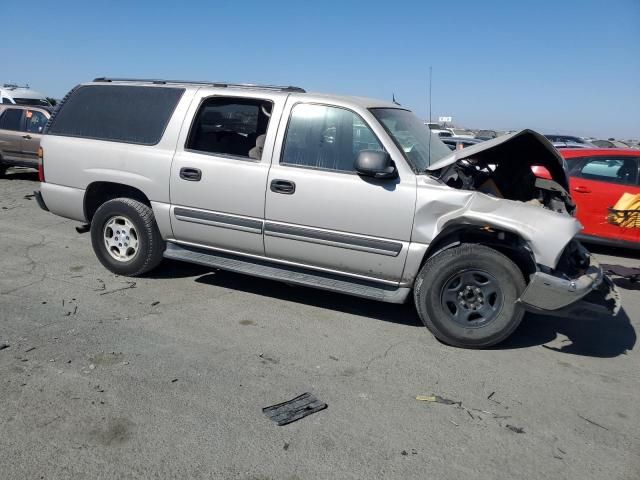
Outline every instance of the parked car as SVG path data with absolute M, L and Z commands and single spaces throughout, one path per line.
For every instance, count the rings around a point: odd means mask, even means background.
M 0 176 L 2 176 L 10 166 L 18 166 L 38 168 L 38 153 L 39 143 L 45 126 L 51 114 L 52 109 L 48 107 L 38 107 L 14 105 L 0 105 Z
M 582 138 L 577 136 L 557 134 L 545 134 L 545 137 L 555 145 L 556 143 L 562 145 L 566 146 L 571 145 L 575 145 L 577 149 L 581 146 L 594 148 L 592 147 L 595 146 Z
M 553 141 L 552 144 L 557 148 L 594 148 L 594 146 L 590 144 L 580 143 L 575 143 L 570 141 L 562 142 Z
M 474 138 L 474 134 L 472 131 L 464 129 L 458 128 L 449 128 L 449 129 L 454 137 L 465 138 Z
M 542 135 L 526 130 L 453 152 L 411 112 L 393 103 L 356 97 L 310 94 L 298 87 L 269 87 L 213 83 L 97 79 L 74 88 L 52 118 L 42 141 L 41 186 L 36 198 L 41 207 L 57 215 L 88 223 L 94 252 L 107 270 L 122 275 L 139 275 L 156 267 L 164 257 L 386 302 L 401 303 L 413 297 L 420 319 L 442 341 L 462 347 L 485 347 L 503 341 L 517 328 L 526 310 L 564 315 L 572 308 L 600 308 L 591 299 L 607 294 L 617 299 L 615 289 L 596 262 L 574 238 L 581 228 L 574 216 L 562 157 Z M 531 172 L 532 164 L 545 167 L 555 181 L 541 184 Z M 616 313 L 616 299 L 609 307 Z
M 496 131 L 490 130 L 480 130 L 476 133 L 474 138 L 482 140 L 488 140 L 493 139 L 498 137 L 498 133 Z
M 52 106 L 48 99 L 42 94 L 31 89 L 27 86 L 21 87 L 14 84 L 5 84 L 0 90 L 0 104 L 11 104 L 35 106 L 51 107 Z
M 640 164 L 640 152 L 632 149 L 568 149 L 561 152 L 568 164 L 570 177 L 570 184 L 572 195 L 577 206 L 577 216 L 584 228 L 580 235 L 583 240 L 596 243 L 634 248 L 640 248 L 640 228 L 631 228 L 621 227 L 608 222 L 609 208 L 614 206 L 624 193 L 640 194 L 639 172 Z
M 624 142 L 616 140 L 595 140 L 591 142 L 594 146 L 602 148 L 630 148 L 630 145 Z
M 425 124 L 433 134 L 435 134 L 440 137 L 449 137 L 453 136 L 453 133 L 448 129 L 444 127 L 437 123 L 425 123 Z
M 446 145 L 452 150 L 460 149 L 483 142 L 482 140 L 473 138 L 463 137 L 458 137 L 454 136 L 450 137 L 441 138 L 442 142 Z

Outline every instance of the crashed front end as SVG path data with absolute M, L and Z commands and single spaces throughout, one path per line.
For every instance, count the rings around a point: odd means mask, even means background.
M 541 135 L 530 130 L 525 130 L 456 151 L 427 168 L 428 176 L 423 178 L 425 188 L 419 188 L 414 237 L 430 244 L 441 233 L 459 226 L 475 227 L 489 233 L 505 232 L 523 240 L 520 249 L 525 249 L 532 260 L 533 268 L 519 302 L 529 311 L 563 316 L 591 312 L 617 314 L 620 308 L 620 297 L 614 285 L 603 272 L 597 261 L 574 237 L 583 227 L 574 217 L 575 206 L 568 192 L 569 184 L 565 162 L 554 147 Z M 542 167 L 548 171 L 551 180 L 536 177 L 531 167 Z M 443 188 L 443 195 L 433 194 L 433 189 Z

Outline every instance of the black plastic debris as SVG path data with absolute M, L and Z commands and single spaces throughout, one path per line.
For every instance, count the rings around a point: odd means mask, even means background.
M 0 350 L 2 350 L 8 348 L 9 348 L 10 345 L 7 343 L 0 343 Z
M 505 427 L 511 431 L 515 433 L 517 433 L 521 434 L 525 433 L 524 429 L 519 427 L 508 424 Z
M 279 426 L 283 426 L 301 419 L 309 415 L 327 408 L 327 404 L 318 400 L 315 396 L 307 392 L 295 398 L 285 402 L 263 408 L 262 410 L 265 415 L 272 420 Z

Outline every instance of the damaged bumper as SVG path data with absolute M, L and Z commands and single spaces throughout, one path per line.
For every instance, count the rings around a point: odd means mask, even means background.
M 566 278 L 539 271 L 533 274 L 527 287 L 518 301 L 529 311 L 556 316 L 568 316 L 590 312 L 613 315 L 617 315 L 621 307 L 620 296 L 615 285 L 603 272 L 601 267 L 595 258 L 589 254 L 589 266 L 583 274 L 575 278 Z

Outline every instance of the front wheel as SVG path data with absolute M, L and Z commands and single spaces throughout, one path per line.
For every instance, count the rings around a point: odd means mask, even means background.
M 149 271 L 156 267 L 162 260 L 165 244 L 160 234 L 151 208 L 141 202 L 128 198 L 117 198 L 106 202 L 97 209 L 91 221 L 91 237 L 93 249 L 101 263 L 109 270 L 114 273 L 127 276 L 137 276 Z
M 467 348 L 480 348 L 492 346 L 506 339 L 519 326 L 524 314 L 524 308 L 516 303 L 526 285 L 521 271 L 510 259 L 497 251 L 486 246 L 473 244 L 465 244 L 446 250 L 428 259 L 418 275 L 414 290 L 414 299 L 419 316 L 427 328 L 440 340 L 451 345 Z

